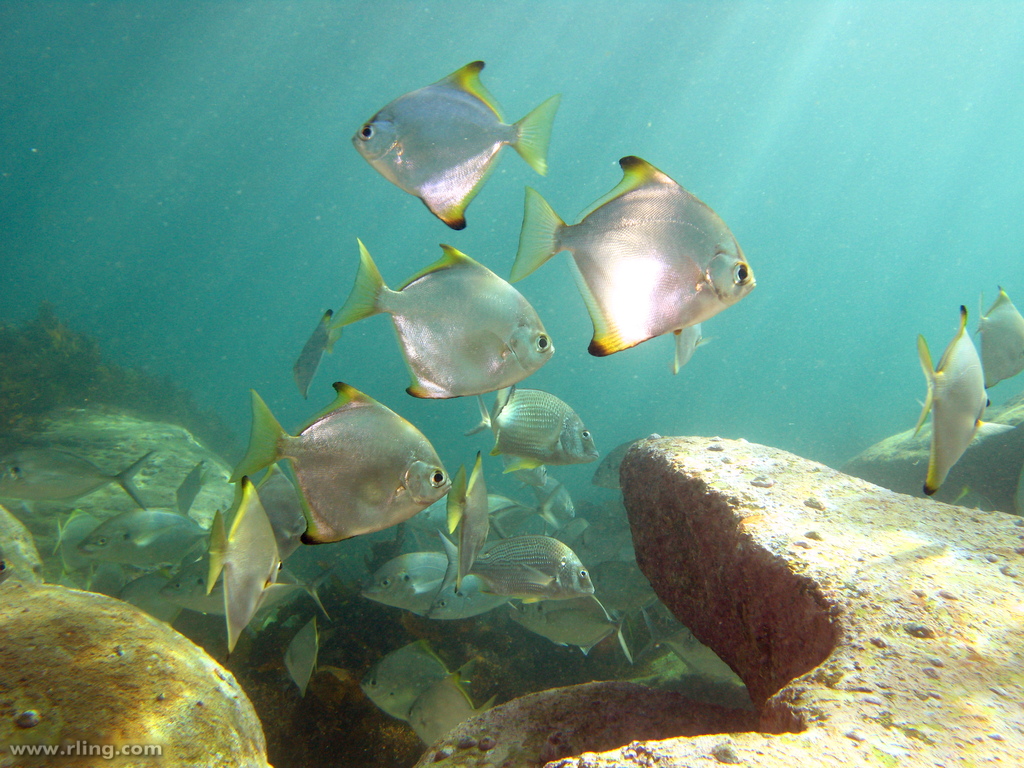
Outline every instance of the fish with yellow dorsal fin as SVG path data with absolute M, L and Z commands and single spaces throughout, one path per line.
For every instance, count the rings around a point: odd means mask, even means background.
M 928 469 L 924 487 L 924 494 L 932 495 L 939 489 L 951 469 L 961 457 L 980 429 L 984 427 L 986 433 L 992 434 L 1013 428 L 1005 425 L 983 423 L 981 417 L 988 403 L 980 359 L 970 338 L 965 332 L 968 311 L 961 305 L 959 327 L 957 333 L 944 352 L 935 369 L 924 337 L 919 334 L 917 343 L 920 362 L 928 384 L 926 400 L 914 432 L 916 436 L 930 411 L 932 415 L 932 430 Z
M 222 516 L 217 512 L 211 532 L 209 550 L 210 554 L 208 592 L 212 590 L 218 576 L 223 577 L 223 595 L 228 637 L 228 652 L 233 651 L 241 632 L 256 613 L 264 594 L 277 580 L 281 565 L 273 530 L 255 489 L 248 477 L 242 477 L 240 481 L 241 497 L 231 525 L 230 531 L 226 533 Z
M 537 313 L 519 291 L 481 264 L 450 246 L 442 245 L 443 257 L 412 277 L 396 291 L 388 288 L 365 246 L 359 240 L 360 264 L 352 292 L 334 319 L 336 328 L 379 313 L 390 313 L 412 381 L 407 393 L 422 398 L 446 398 L 485 393 L 514 384 L 539 369 L 550 359 L 555 349 Z
M 596 356 L 610 355 L 655 337 L 700 323 L 745 297 L 755 286 L 754 275 L 730 229 L 710 208 L 655 167 L 638 157 L 628 156 L 619 161 L 624 173 L 622 181 L 573 225 L 567 225 L 537 192 L 527 187 L 524 221 L 510 281 L 518 282 L 563 249 L 571 252 L 575 278 L 595 328 L 589 351 Z
M 547 169 L 546 157 L 552 123 L 561 97 L 551 97 L 514 125 L 504 124 L 500 108 L 478 79 L 485 62 L 475 61 L 433 84 L 405 94 L 390 102 L 359 128 L 352 140 L 354 147 L 380 174 L 403 190 L 421 199 L 432 213 L 454 230 L 465 228 L 465 210 L 493 169 L 499 152 L 506 145 L 511 145 L 535 171 L 543 175 Z
M 455 579 L 456 590 L 461 589 L 463 580 L 487 539 L 489 528 L 489 507 L 487 491 L 483 476 L 481 455 L 478 451 L 472 472 L 467 480 L 465 467 L 461 466 L 448 496 L 447 509 L 447 525 L 449 534 L 459 528 L 458 548 L 459 554 Z
M 334 402 L 314 417 L 294 436 L 285 432 L 258 394 L 252 391 L 253 425 L 248 451 L 233 474 L 233 480 L 251 474 L 285 457 L 292 464 L 307 523 L 301 542 L 311 544 L 333 542 L 397 525 L 444 496 L 450 486 L 450 479 L 430 442 L 415 426 L 379 402 L 340 381 L 334 385 L 337 395 Z

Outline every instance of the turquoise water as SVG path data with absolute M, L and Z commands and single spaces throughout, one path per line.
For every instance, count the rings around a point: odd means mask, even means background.
M 340 307 L 351 286 L 361 237 L 393 286 L 438 257 L 445 241 L 507 276 L 516 251 L 525 185 L 535 186 L 567 221 L 619 182 L 618 158 L 631 153 L 649 160 L 714 208 L 732 229 L 757 274 L 756 291 L 703 326 L 711 340 L 676 377 L 671 374 L 672 341 L 663 337 L 602 360 L 586 354 L 591 326 L 562 255 L 518 285 L 539 312 L 558 347 L 555 358 L 527 382 L 562 396 L 582 415 L 602 451 L 646 433 L 740 436 L 835 464 L 915 421 L 925 389 L 914 345 L 922 332 L 937 355 L 954 333 L 961 302 L 976 316 L 980 293 L 993 300 L 998 283 L 1023 302 L 1024 103 L 1019 90 L 1024 50 L 1024 6 L 1018 3 L 940 2 L 588 2 L 3 3 L 0 7 L 0 255 L 4 277 L 0 319 L 25 321 L 45 299 L 74 327 L 95 335 L 116 361 L 175 378 L 247 435 L 249 387 L 257 389 L 286 426 L 296 425 L 331 399 L 330 381 L 346 380 L 420 425 L 450 468 L 469 460 L 488 440 L 461 436 L 477 419 L 473 400 L 418 401 L 402 392 L 408 379 L 387 317 L 352 325 L 322 367 L 305 403 L 292 382 L 291 365 L 324 309 Z M 368 166 L 348 141 L 361 123 L 394 97 L 440 78 L 475 58 L 487 61 L 482 80 L 514 121 L 553 93 L 563 93 L 544 179 L 509 151 L 470 208 L 466 231 L 453 232 Z M 993 403 L 1018 391 L 1012 380 L 993 389 Z M 591 467 L 563 472 L 585 482 Z

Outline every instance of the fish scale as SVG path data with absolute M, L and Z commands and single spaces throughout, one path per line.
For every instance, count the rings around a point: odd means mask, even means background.
M 491 592 L 513 596 L 557 599 L 592 594 L 593 586 L 587 573 L 573 550 L 558 540 L 547 536 L 527 535 L 502 540 L 477 557 L 470 572 L 486 581 Z M 540 584 L 535 580 L 538 573 L 551 577 L 552 583 Z

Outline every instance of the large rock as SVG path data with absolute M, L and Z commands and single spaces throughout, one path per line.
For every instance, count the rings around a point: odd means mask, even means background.
M 628 682 L 598 682 L 549 690 L 520 697 L 465 721 L 431 746 L 417 764 L 417 768 L 432 766 L 439 768 L 532 768 L 562 757 L 589 751 L 607 750 L 637 739 L 659 739 L 671 736 L 729 732 L 754 728 L 756 721 L 754 712 L 730 710 L 690 700 L 678 693 L 657 690 Z
M 1024 407 L 1024 392 L 998 408 L 990 408 L 985 415 L 985 420 L 1016 426 L 1012 431 L 989 437 L 976 439 L 950 471 L 947 478 L 934 497 L 939 500 L 987 510 L 996 510 L 1024 515 L 1024 511 L 1015 500 L 1024 462 Z M 889 437 L 870 447 L 843 466 L 843 471 L 889 489 L 915 496 L 923 496 L 923 486 L 929 459 L 931 428 L 930 422 L 925 424 L 917 435 L 910 429 Z
M 551 765 L 594 768 L 598 766 L 684 766 L 736 762 L 748 765 L 909 766 L 994 763 L 1017 766 L 1024 751 L 1024 594 L 1019 573 L 1024 570 L 1024 530 L 1014 516 L 971 510 L 900 495 L 784 452 L 743 442 L 701 438 L 664 438 L 638 443 L 623 460 L 621 479 L 639 563 L 663 602 L 744 679 L 759 710 L 759 724 L 749 732 L 631 743 L 611 752 L 566 758 Z
M 154 767 L 243 766 L 257 768 L 267 765 L 264 735 L 254 709 L 232 675 L 186 638 L 129 604 L 100 595 L 53 585 L 33 585 L 9 580 L 0 585 L 0 764 L 31 768 L 55 765 L 74 767 L 96 766 L 104 750 L 142 745 L 160 745 L 162 756 L 115 761 L 110 764 Z M 66 745 L 79 753 L 60 758 L 20 757 L 12 760 L 11 745 Z M 90 758 L 85 750 L 91 746 L 97 750 Z

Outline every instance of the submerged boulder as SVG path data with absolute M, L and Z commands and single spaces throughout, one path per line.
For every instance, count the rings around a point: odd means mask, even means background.
M 742 677 L 759 712 L 750 730 L 648 741 L 624 737 L 620 749 L 568 757 L 548 764 L 562 768 L 737 763 L 762 766 L 935 765 L 950 762 L 1016 764 L 1024 749 L 1024 626 L 1020 619 L 1024 596 L 1024 529 L 1019 518 L 998 512 L 987 513 L 901 495 L 773 448 L 714 438 L 661 438 L 639 442 L 622 461 L 621 481 L 639 563 L 663 603 Z
M 985 414 L 985 420 L 1015 426 L 1014 430 L 989 437 L 976 439 L 950 471 L 945 481 L 933 498 L 987 511 L 996 510 L 1024 515 L 1024 511 L 1015 500 L 1024 464 L 1024 417 L 1024 392 L 998 408 L 989 408 Z M 897 492 L 923 497 L 923 485 L 928 466 L 932 425 L 926 423 L 917 435 L 910 429 L 889 437 L 870 447 L 844 465 L 842 471 Z
M 111 764 L 171 768 L 177 766 L 267 766 L 266 745 L 261 725 L 248 698 L 230 673 L 183 636 L 129 604 L 97 594 L 51 585 L 34 585 L 10 580 L 0 585 L 0 745 L 0 764 L 33 768 L 56 764 L 53 757 L 13 757 L 12 745 L 54 745 L 66 748 L 58 763 L 64 767 L 93 766 L 108 753 L 133 756 Z
M 6 575 L 3 580 L 20 581 L 38 583 L 42 581 L 43 566 L 33 538 L 25 526 L 4 507 L 0 505 L 0 560 L 5 561 Z

